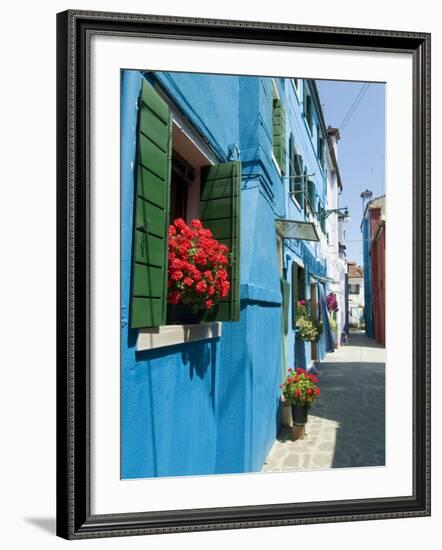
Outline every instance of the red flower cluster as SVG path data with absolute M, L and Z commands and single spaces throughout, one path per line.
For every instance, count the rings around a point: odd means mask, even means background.
M 284 399 L 290 403 L 296 403 L 304 405 L 311 405 L 320 394 L 320 390 L 316 385 L 318 382 L 318 378 L 313 374 L 308 374 L 304 369 L 298 368 L 294 371 L 289 367 L 287 377 L 283 384 L 280 385 Z
M 229 251 L 228 247 L 214 239 L 211 230 L 203 228 L 201 220 L 193 220 L 189 227 L 182 218 L 177 218 L 169 228 L 168 302 L 172 304 L 184 303 L 192 306 L 195 311 L 202 309 L 210 309 L 222 298 L 228 296 L 230 289 L 230 283 L 228 279 Z

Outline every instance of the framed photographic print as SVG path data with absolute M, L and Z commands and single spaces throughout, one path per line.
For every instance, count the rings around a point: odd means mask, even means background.
M 430 514 L 430 35 L 420 33 L 75 11 L 57 14 L 58 217 L 57 534 L 68 539 L 422 516 Z

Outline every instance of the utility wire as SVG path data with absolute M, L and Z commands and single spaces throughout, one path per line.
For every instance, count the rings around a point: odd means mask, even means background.
M 344 118 L 341 124 L 340 129 L 342 132 L 350 120 L 360 103 L 367 91 L 371 83 L 365 83 L 361 88 L 347 113 Z
M 366 88 L 367 84 L 368 83 L 364 83 L 359 90 L 357 95 L 353 101 L 351 105 L 343 119 L 339 128 L 341 128 L 344 123 L 345 123 L 347 118 L 352 110 L 356 102 L 359 98 L 365 88 Z
M 364 83 L 359 90 L 359 91 L 353 102 L 350 107 L 341 123 L 340 129 L 342 126 L 346 124 L 349 118 L 353 112 L 356 105 L 362 96 L 365 91 L 367 87 L 367 83 Z

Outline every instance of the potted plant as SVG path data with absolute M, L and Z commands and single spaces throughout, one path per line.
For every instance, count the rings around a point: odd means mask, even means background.
M 306 341 L 316 341 L 320 337 L 319 332 L 310 316 L 309 316 L 305 300 L 300 300 L 297 305 L 296 320 L 296 329 L 297 327 L 296 337 L 301 340 Z
M 315 340 L 314 341 L 318 343 L 323 332 L 323 323 L 321 320 L 317 319 L 318 320 L 313 321 L 313 325 L 317 332 L 317 336 Z
M 333 340 L 334 348 L 337 348 L 338 346 L 338 341 L 337 326 L 337 322 L 333 317 L 329 319 L 330 327 L 330 328 L 333 335 Z
M 320 394 L 320 390 L 318 386 L 318 378 L 313 374 L 309 374 L 304 369 L 296 368 L 296 370 L 288 369 L 288 373 L 285 380 L 280 386 L 283 400 L 291 405 L 293 426 L 293 439 L 304 439 L 305 429 L 305 425 L 308 420 L 308 413 L 309 409 L 316 399 Z
M 190 308 L 194 315 L 212 309 L 220 300 L 228 295 L 230 291 L 230 284 L 228 273 L 230 258 L 229 250 L 227 246 L 218 242 L 213 236 L 211 231 L 203 226 L 200 220 L 193 220 L 189 226 L 183 219 L 177 218 L 169 227 L 168 286 L 168 304 L 175 306 L 182 304 Z

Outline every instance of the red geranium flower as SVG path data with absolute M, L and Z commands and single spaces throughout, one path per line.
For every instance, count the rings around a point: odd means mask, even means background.
M 173 280 L 177 281 L 183 278 L 183 274 L 182 271 L 178 270 L 174 271 L 173 271 L 170 276 L 172 280 Z
M 206 281 L 201 281 L 196 284 L 195 289 L 198 294 L 203 294 L 207 289 L 207 284 L 204 282 Z
M 171 304 L 178 304 L 180 300 L 180 293 L 176 291 L 172 291 L 174 292 L 169 292 L 168 297 L 168 302 Z
M 202 224 L 200 220 L 196 219 L 195 219 L 191 221 L 191 226 L 196 229 L 202 229 Z
M 181 230 L 185 228 L 186 227 L 186 223 L 185 222 L 182 218 L 179 218 L 174 221 L 174 225 L 177 229 Z

